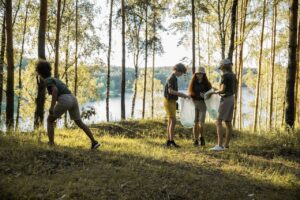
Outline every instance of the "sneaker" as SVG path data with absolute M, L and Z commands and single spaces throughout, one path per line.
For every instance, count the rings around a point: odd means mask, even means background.
M 172 146 L 171 145 L 171 141 L 169 140 L 167 140 L 166 145 L 168 147 Z
M 167 142 L 167 147 L 170 147 L 174 146 L 172 147 L 180 148 L 180 146 L 175 143 L 174 140 L 170 141 L 169 139 Z
M 197 147 L 199 146 L 199 141 L 197 140 L 194 141 L 194 146 Z
M 224 147 L 216 145 L 215 147 L 208 149 L 211 151 L 223 151 L 224 149 Z
M 171 141 L 171 145 L 172 145 L 177 148 L 180 148 L 180 146 L 176 144 L 174 140 Z
M 52 147 L 56 145 L 55 144 L 54 142 L 48 142 L 48 146 Z
M 92 143 L 91 149 L 93 150 L 97 149 L 100 145 L 97 141 L 96 141 Z
M 224 149 L 229 149 L 229 146 L 224 146 Z
M 200 137 L 200 142 L 201 146 L 205 146 L 205 141 L 204 137 Z

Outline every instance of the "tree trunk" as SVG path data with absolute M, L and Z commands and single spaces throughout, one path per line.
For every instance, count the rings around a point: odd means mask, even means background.
M 131 112 L 131 118 L 135 117 L 134 116 L 135 105 L 137 93 L 137 89 L 138 73 L 138 64 L 133 65 L 135 66 L 135 77 L 134 92 L 132 101 Z
M 299 118 L 300 110 L 299 99 L 298 95 L 299 85 L 299 75 L 300 67 L 299 69 L 300 61 L 300 19 L 299 19 L 298 20 L 298 34 L 297 51 L 297 60 L 296 77 L 296 81 L 295 86 L 296 84 L 295 93 L 295 121 L 296 121 L 299 126 L 300 124 Z M 299 18 L 299 15 L 298 17 Z
M 19 84 L 18 86 L 20 91 L 18 97 L 17 110 L 16 125 L 16 129 L 18 129 L 20 113 L 20 106 L 22 95 L 22 64 L 24 49 L 25 37 L 27 26 L 27 20 L 29 7 L 30 1 L 29 1 L 26 6 L 26 9 L 24 23 L 23 34 L 21 50 L 20 56 L 19 69 Z
M 122 72 L 121 89 L 121 119 L 124 120 L 126 116 L 125 111 L 125 77 L 125 43 L 125 3 L 124 1 L 126 0 L 122 0 Z
M 7 40 L 7 50 L 6 54 L 7 58 L 7 88 L 6 92 L 7 96 L 6 111 L 6 124 L 8 129 L 9 129 L 13 128 L 14 124 L 14 59 L 13 44 L 13 40 L 12 19 L 12 1 L 10 0 L 6 0 L 6 20 Z
M 40 0 L 40 17 L 39 26 L 38 47 L 38 57 L 41 59 L 46 59 L 45 52 L 45 38 L 47 19 L 47 0 Z M 35 99 L 36 105 L 34 124 L 35 128 L 39 127 L 43 122 L 44 118 L 44 114 L 45 94 L 45 90 L 44 81 L 43 81 L 37 76 L 36 78 L 37 82 L 38 90 L 37 98 Z
M 155 60 L 156 44 L 156 39 L 155 41 L 156 33 L 156 13 L 154 9 L 153 13 L 154 11 L 153 22 L 153 37 L 154 39 L 153 44 L 152 63 L 153 64 L 152 69 L 152 82 L 151 93 L 152 91 L 151 96 L 152 101 L 151 110 L 151 115 L 153 119 L 154 115 L 154 82 L 155 76 L 154 78 L 155 74 Z
M 210 63 L 210 29 L 208 23 L 207 26 L 207 63 L 209 68 L 208 71 L 208 79 L 210 79 L 211 72 L 210 71 L 210 66 L 211 68 Z
M 239 63 L 240 67 L 239 74 L 239 93 L 238 91 L 239 99 L 239 130 L 243 129 L 242 128 L 242 93 L 242 86 L 243 68 L 243 48 L 245 37 L 244 33 L 245 33 L 246 20 L 247 14 L 248 0 L 245 0 L 245 3 L 243 17 L 243 21 L 241 34 L 241 38 L 242 38 L 240 50 L 239 57 Z
M 135 69 L 135 77 L 134 92 L 132 101 L 131 112 L 131 118 L 135 117 L 134 116 L 135 105 L 137 93 L 137 89 L 138 73 L 138 62 L 136 61 L 134 65 Z M 134 56 L 137 57 L 134 59 L 138 60 L 138 55 Z
M 254 116 L 253 131 L 256 132 L 257 128 L 257 123 L 258 107 L 260 92 L 260 86 L 261 72 L 262 58 L 262 54 L 264 38 L 264 28 L 265 24 L 266 8 L 266 0 L 264 0 L 263 5 L 263 12 L 262 25 L 262 29 L 260 39 L 260 45 L 259 60 L 257 76 L 256 89 L 255 106 Z
M 145 34 L 145 62 L 144 77 L 143 100 L 142 116 L 143 120 L 145 116 L 145 105 L 146 97 L 147 75 L 147 67 L 148 51 L 148 21 L 147 23 L 148 17 L 148 5 L 146 2 L 145 17 L 145 27 L 146 25 Z
M 284 125 L 284 123 L 285 119 L 284 121 L 285 117 L 285 111 L 286 99 L 284 96 L 283 108 L 282 108 L 281 123 L 281 127 L 285 126 Z M 285 89 L 284 94 L 286 94 L 286 86 Z
M 57 0 L 57 12 L 56 27 L 56 31 L 55 48 L 55 55 L 54 72 L 54 76 L 55 78 L 59 78 L 59 73 L 58 69 L 59 61 L 59 45 L 60 35 L 61 19 L 61 0 Z
M 75 71 L 74 88 L 74 95 L 77 96 L 77 89 L 78 85 L 77 87 L 78 81 L 78 23 L 79 19 L 78 18 L 78 0 L 76 0 L 75 5 Z
M 262 119 L 263 105 L 262 107 L 263 103 L 263 99 L 262 95 L 260 95 L 259 98 L 260 103 L 258 105 L 259 112 L 258 116 L 258 120 L 259 130 L 260 131 L 262 130 L 262 126 L 261 121 L 262 123 Z M 262 92 L 262 87 L 259 88 L 259 93 L 261 94 Z
M 269 106 L 269 117 L 268 126 L 270 130 L 272 128 L 273 114 L 273 97 L 274 73 L 275 62 L 276 40 L 276 35 L 277 17 L 277 4 L 278 3 L 274 2 L 273 7 L 273 17 L 272 22 L 273 20 L 272 27 L 272 41 L 271 62 L 271 72 L 270 83 Z
M 198 20 L 197 27 L 197 35 L 198 49 L 198 65 L 201 66 L 201 53 L 200 38 L 200 18 L 198 18 L 197 22 Z
M 68 88 L 69 82 L 68 72 L 69 64 L 69 37 L 70 33 L 69 26 L 69 22 L 67 25 L 67 39 L 65 53 L 65 73 L 64 71 L 65 77 L 65 83 Z M 68 126 L 67 113 L 65 113 L 64 122 L 66 129 Z
M 278 95 L 279 85 L 278 81 L 275 82 L 276 86 L 275 93 L 276 94 L 275 97 L 275 105 L 274 103 L 275 109 L 275 116 L 274 123 L 275 121 L 274 126 L 276 130 L 277 127 L 277 121 L 278 109 L 278 105 L 277 107 L 278 103 L 278 97 L 279 99 Z M 278 80 L 278 75 L 276 75 L 275 79 Z
M 219 33 L 221 45 L 221 53 L 222 59 L 225 59 L 225 55 L 226 41 L 226 31 L 225 24 L 226 10 L 226 6 L 228 2 L 228 0 L 224 0 L 224 4 L 221 12 L 221 0 L 218 0 L 217 4 L 217 8 L 218 12 L 217 11 L 218 19 L 219 29 Z
M 2 113 L 2 109 L 3 92 L 3 73 L 4 59 L 5 55 L 6 39 L 6 29 L 5 25 L 6 21 L 5 12 L 4 13 L 2 27 L 1 44 L 0 61 L 0 118 L 1 120 Z
M 108 49 L 107 66 L 108 66 L 107 73 L 107 80 L 106 97 L 106 113 L 107 123 L 109 120 L 109 107 L 110 89 L 110 65 L 111 49 L 112 31 L 112 21 L 113 3 L 115 1 L 111 0 L 110 10 L 109 23 L 109 44 Z
M 191 0 L 192 6 L 192 72 L 194 75 L 195 71 L 195 7 L 194 0 Z
M 237 76 L 238 74 L 238 28 L 239 26 L 238 19 L 236 24 L 235 31 L 236 29 L 235 38 L 236 43 L 235 50 L 235 59 L 234 66 L 235 64 L 235 69 L 234 71 Z M 237 108 L 237 94 L 235 94 L 234 108 L 233 115 L 233 126 L 234 128 L 236 124 Z M 236 18 L 238 18 L 238 13 L 239 15 L 238 8 L 238 3 L 237 5 L 237 11 L 236 16 L 237 14 Z
M 137 33 L 135 43 L 135 47 L 136 53 L 134 57 L 135 76 L 134 92 L 132 101 L 131 114 L 132 119 L 134 116 L 135 105 L 137 93 L 138 73 L 138 67 L 140 51 L 140 37 L 139 37 L 141 25 L 142 20 L 140 17 L 140 22 L 138 22 L 136 21 L 136 17 L 134 17 L 134 22 L 136 26 Z
M 297 38 L 297 29 L 298 7 L 298 0 L 290 0 L 290 6 L 289 27 L 289 42 L 288 65 L 287 72 L 286 87 L 285 100 L 286 98 L 285 119 L 286 127 L 290 129 L 290 128 L 294 128 L 295 114 L 294 116 L 295 108 L 295 102 L 294 104 L 295 96 L 294 97 L 295 93 L 294 94 L 295 88 L 296 66 L 296 60 Z
M 237 10 L 238 0 L 234 0 L 232 5 L 231 16 L 231 31 L 230 42 L 228 54 L 228 58 L 232 61 L 234 48 L 234 42 L 235 44 L 234 38 L 235 38 L 236 16 Z

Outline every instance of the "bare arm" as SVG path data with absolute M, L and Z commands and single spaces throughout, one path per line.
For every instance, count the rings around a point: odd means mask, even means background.
M 214 94 L 223 94 L 225 91 L 225 86 L 226 85 L 222 84 L 220 85 L 220 89 L 214 92 Z
M 171 88 L 168 89 L 169 94 L 176 95 L 180 97 L 187 98 L 188 98 L 190 97 L 185 94 L 180 92 L 178 92 L 176 91 Z

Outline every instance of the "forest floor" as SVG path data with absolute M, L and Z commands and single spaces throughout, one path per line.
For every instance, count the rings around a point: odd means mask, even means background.
M 207 124 L 206 129 L 206 147 L 193 147 L 192 142 L 192 131 L 179 125 L 176 128 L 176 142 L 183 147 L 177 149 L 165 147 L 165 134 L 166 126 L 163 121 L 155 120 L 146 120 L 144 121 L 127 121 L 115 123 L 103 123 L 91 126 L 96 137 L 101 143 L 101 147 L 95 151 L 91 151 L 89 141 L 83 132 L 78 129 L 57 129 L 55 137 L 57 146 L 51 148 L 47 144 L 47 138 L 44 132 L 38 131 L 31 133 L 18 133 L 0 134 L 0 199 L 131 199 L 224 199 L 282 199 L 300 199 L 300 130 L 294 133 L 276 132 L 261 133 L 241 132 L 235 132 L 230 148 L 222 152 L 212 152 L 208 149 L 214 145 L 216 140 L 216 132 L 214 124 Z

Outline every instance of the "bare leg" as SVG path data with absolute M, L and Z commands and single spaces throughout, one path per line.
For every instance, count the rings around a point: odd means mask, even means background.
M 205 123 L 201 122 L 199 124 L 199 133 L 200 137 L 203 137 L 204 129 L 204 124 Z
M 196 122 L 193 128 L 194 140 L 199 140 L 199 124 L 197 123 Z
M 75 122 L 79 128 L 81 128 L 89 138 L 93 144 L 94 142 L 95 144 L 96 140 L 94 138 L 92 133 L 86 124 L 83 123 L 81 119 L 77 120 L 75 120 Z
M 54 145 L 54 123 L 57 118 L 52 115 L 49 115 L 47 121 L 47 133 L 49 141 L 48 145 L 49 144 L 50 145 Z
M 223 139 L 222 124 L 222 120 L 217 120 L 216 125 L 217 125 L 217 129 L 218 141 L 218 146 L 222 146 L 223 144 Z
M 226 136 L 225 140 L 224 147 L 229 147 L 229 143 L 231 138 L 232 132 L 233 130 L 231 122 L 225 122 L 226 126 Z
M 170 140 L 170 136 L 169 132 L 171 125 L 171 118 L 168 118 L 167 127 L 167 134 L 168 140 Z
M 169 140 L 171 140 L 172 142 L 173 139 L 175 126 L 176 122 L 176 118 L 172 117 L 169 118 L 170 122 L 169 127 L 169 133 L 168 131 L 169 136 Z

